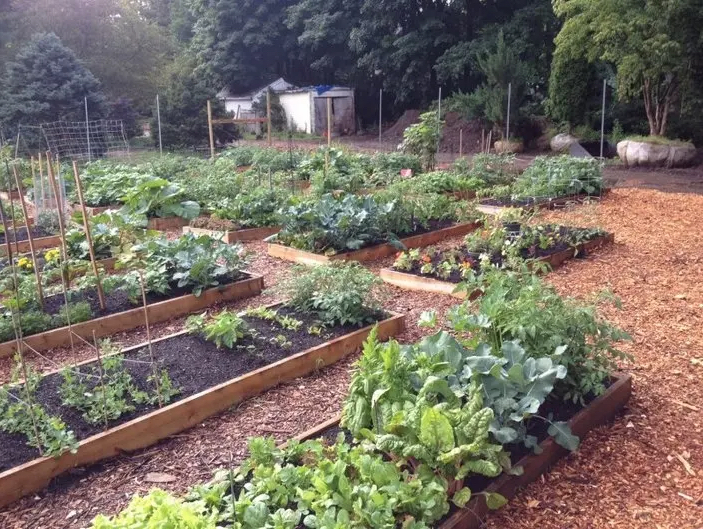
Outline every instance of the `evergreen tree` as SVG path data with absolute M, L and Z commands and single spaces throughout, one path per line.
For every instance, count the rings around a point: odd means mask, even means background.
M 104 115 L 106 110 L 106 102 L 98 80 L 77 58 L 73 51 L 63 45 L 55 33 L 48 34 L 37 34 L 18 53 L 14 61 L 7 63 L 5 76 L 2 80 L 2 97 L 0 97 L 0 121 L 12 128 L 20 124 L 34 125 L 59 120 L 79 121 L 84 119 L 84 98 L 87 97 L 89 113 L 93 119 Z

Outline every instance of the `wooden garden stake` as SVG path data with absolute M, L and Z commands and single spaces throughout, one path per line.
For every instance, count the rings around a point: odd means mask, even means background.
M 31 257 L 37 285 L 37 292 L 41 308 L 44 309 L 44 299 L 41 281 L 41 275 L 36 257 L 34 246 L 33 235 L 31 231 L 28 212 L 24 199 L 24 195 L 20 186 L 20 182 L 16 167 L 13 167 L 14 176 L 18 191 L 20 202 L 25 220 Z
M 6 167 L 7 181 L 7 193 L 9 201 L 10 214 L 12 223 L 16 253 L 19 253 L 19 245 L 16 222 L 15 217 L 14 210 L 14 206 L 12 198 L 12 194 L 10 180 L 11 177 L 9 168 L 9 164 L 6 159 L 5 163 Z M 7 231 L 5 232 L 6 240 L 9 236 L 9 233 Z
M 105 299 L 100 276 L 95 256 L 87 211 L 83 197 L 82 186 L 79 175 L 76 161 L 73 161 L 73 171 L 76 188 L 77 193 L 83 216 L 83 221 L 89 252 L 91 263 L 96 279 L 96 284 L 100 307 L 104 312 L 105 308 Z
M 234 458 L 232 452 L 230 452 L 229 479 L 230 477 L 230 489 L 231 497 L 233 512 L 233 526 L 236 526 L 236 504 L 234 482 L 234 473 L 233 475 Z
M 105 427 L 109 426 L 108 425 L 107 407 L 106 390 L 104 380 L 104 374 L 101 356 L 99 346 L 97 342 L 95 331 L 92 332 L 94 346 L 96 351 L 96 355 L 99 375 L 99 378 L 102 391 L 102 395 L 103 411 Z
M 208 98 L 207 103 L 207 114 L 208 122 L 209 140 L 211 159 L 215 159 L 215 148 L 213 127 L 212 114 L 212 108 L 210 100 Z
M 40 151 L 38 154 L 38 166 L 41 185 L 41 190 L 42 194 L 41 201 L 41 206 L 42 210 L 46 204 L 46 195 L 44 187 L 44 179 L 43 168 L 42 155 Z
M 331 140 L 332 118 L 332 98 L 328 96 L 327 101 L 327 142 L 328 150 L 331 146 Z
M 30 414 L 39 452 L 43 456 L 43 451 L 40 438 L 28 383 L 28 372 L 24 357 L 23 339 L 21 325 L 21 315 L 19 311 L 17 313 L 17 318 L 15 318 L 14 308 L 10 307 L 17 349 L 25 381 L 25 392 Z M 0 201 L 0 219 L 6 234 L 8 228 L 4 208 Z M 11 245 L 6 235 L 5 240 L 9 262 L 13 264 L 13 255 Z M 18 293 L 18 281 L 16 268 L 12 265 L 14 289 L 15 297 Z
M 61 240 L 62 260 L 61 273 L 63 290 L 66 309 L 66 315 L 71 351 L 74 352 L 74 344 L 72 326 L 70 319 L 70 314 L 68 308 L 68 272 L 67 268 L 68 264 L 68 256 L 66 242 L 63 214 L 63 207 L 58 190 L 58 185 L 54 177 L 51 161 L 51 155 L 48 151 L 46 154 L 47 164 L 47 177 L 50 182 L 54 195 L 56 203 L 57 216 L 58 220 Z
M 268 140 L 268 145 L 271 146 L 272 144 L 272 128 L 271 105 L 271 90 L 269 89 L 266 93 L 267 118 Z
M 163 403 L 159 380 L 154 357 L 151 337 L 148 310 L 143 275 L 140 269 L 139 274 L 143 305 L 147 338 L 148 347 L 152 368 L 152 374 L 156 388 L 159 406 L 160 409 L 163 405 Z
M 64 265 L 66 265 L 68 260 L 63 213 L 63 205 L 61 202 L 57 183 L 54 176 L 50 153 L 47 152 L 47 175 L 53 191 L 56 202 L 56 206 L 61 239 L 62 243 L 62 257 Z
M 463 129 L 460 129 L 459 140 L 459 157 L 461 158 L 463 154 Z

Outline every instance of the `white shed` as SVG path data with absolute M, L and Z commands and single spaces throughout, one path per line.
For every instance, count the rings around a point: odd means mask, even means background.
M 236 117 L 250 117 L 252 110 L 252 106 L 254 102 L 265 96 L 267 90 L 271 90 L 277 93 L 285 90 L 294 88 L 294 85 L 287 82 L 281 77 L 267 85 L 250 92 L 243 94 L 236 95 L 232 94 L 228 88 L 223 89 L 217 94 L 217 98 L 221 100 L 225 103 L 225 110 L 232 113 Z
M 252 103 L 265 96 L 266 90 L 270 89 L 278 95 L 280 103 L 286 115 L 288 126 L 291 130 L 313 134 L 325 134 L 327 127 L 327 100 L 331 98 L 332 122 L 332 136 L 352 134 L 356 131 L 355 102 L 354 89 L 346 87 L 325 85 L 297 88 L 281 78 L 260 89 L 247 94 L 233 95 L 227 90 L 222 90 L 217 97 L 225 102 L 226 110 L 233 113 L 237 117 L 251 117 Z

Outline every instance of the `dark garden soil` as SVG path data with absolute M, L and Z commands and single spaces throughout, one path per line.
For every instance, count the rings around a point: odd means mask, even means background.
M 0 244 L 4 244 L 8 238 L 12 242 L 19 242 L 29 240 L 28 231 L 26 227 L 20 227 L 15 230 L 10 229 L 7 234 L 10 237 L 6 237 L 6 234 L 0 234 Z M 58 234 L 53 233 L 41 226 L 31 226 L 31 234 L 34 239 L 51 236 Z
M 530 247 L 521 250 L 521 257 L 525 260 L 545 258 L 563 251 L 571 247 L 567 241 L 583 229 L 563 226 L 549 226 L 545 234 L 554 234 L 557 239 L 556 244 L 544 249 L 540 247 L 538 237 Z M 421 255 L 430 257 L 430 261 L 435 269 L 443 262 L 452 258 L 459 264 L 464 263 L 475 271 L 480 270 L 479 255 L 469 252 L 465 245 L 458 248 L 441 251 L 435 251 L 431 248 L 427 248 Z M 394 267 L 396 271 L 422 277 L 429 277 L 439 280 L 457 284 L 463 281 L 460 271 L 454 269 L 448 277 L 441 277 L 435 272 L 428 274 L 421 272 L 422 264 L 415 262 L 410 270 L 404 270 Z M 493 253 L 490 261 L 497 266 L 502 266 L 504 259 L 500 253 Z M 574 258 L 584 258 L 589 254 L 585 249 L 575 250 Z M 591 238 L 581 240 L 584 242 L 603 235 L 596 234 Z
M 226 348 L 218 349 L 214 343 L 192 334 L 182 334 L 153 344 L 152 348 L 158 371 L 166 370 L 174 387 L 180 390 L 170 403 L 175 402 L 250 372 L 359 329 L 352 326 L 338 326 L 324 329 L 319 336 L 308 333 L 308 327 L 319 324 L 314 316 L 297 312 L 284 306 L 277 310 L 279 315 L 292 317 L 303 323 L 297 330 L 284 329 L 278 323 L 247 316 L 243 317 L 255 337 L 245 337 L 231 349 Z M 108 423 L 107 428 L 103 424 L 91 425 L 84 420 L 81 411 L 63 404 L 60 395 L 63 378 L 60 373 L 44 376 L 36 390 L 36 402 L 44 408 L 49 415 L 60 417 L 75 434 L 79 441 L 136 418 L 156 409 L 158 405 L 146 404 L 134 404 L 135 409 Z M 24 436 L 0 431 L 0 472 L 41 456 L 38 450 L 27 445 Z M 126 353 L 123 366 L 129 373 L 135 386 L 151 396 L 155 396 L 155 386 L 149 379 L 153 372 L 147 347 Z M 97 362 L 80 366 L 79 371 L 84 374 L 83 381 L 89 392 L 99 384 Z M 23 398 L 24 394 L 18 389 L 17 398 Z

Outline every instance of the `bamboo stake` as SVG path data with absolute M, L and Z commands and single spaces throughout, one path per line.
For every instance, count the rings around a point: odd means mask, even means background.
M 328 96 L 327 101 L 327 140 L 328 150 L 331 146 L 331 140 L 332 118 L 332 98 Z
M 50 153 L 47 153 L 47 164 L 48 178 L 52 187 L 56 203 L 56 207 L 61 238 L 62 242 L 62 250 L 64 263 L 68 262 L 68 257 L 65 238 L 65 229 L 63 215 L 63 205 L 60 199 L 61 195 L 59 194 L 58 185 L 52 167 Z
M 36 179 L 35 160 L 33 156 L 31 158 L 31 165 L 32 179 L 38 189 L 39 193 L 39 197 L 35 196 L 34 198 L 35 204 L 35 216 L 37 213 L 37 209 L 41 203 L 43 208 L 43 201 L 45 193 L 44 190 L 44 185 L 43 176 L 40 176 L 39 183 L 38 187 L 36 184 L 37 183 Z
M 102 390 L 103 411 L 105 428 L 107 428 L 108 424 L 107 407 L 106 391 L 104 379 L 102 360 L 100 354 L 100 350 L 99 346 L 97 342 L 95 331 L 93 329 L 92 333 L 94 346 L 96 351 L 97 362 L 99 374 L 99 379 Z
M 207 100 L 207 112 L 209 135 L 210 151 L 211 155 L 211 159 L 215 159 L 215 151 L 214 136 L 212 118 L 212 108 L 210 100 Z
M 41 186 L 42 197 L 41 198 L 41 207 L 43 210 L 46 206 L 46 193 L 44 187 L 44 179 L 43 168 L 42 155 L 39 151 L 38 157 L 38 161 L 39 171 Z M 34 212 L 38 217 L 38 210 Z M 36 205 L 39 206 L 39 204 Z
M 151 336 L 147 302 L 142 271 L 140 269 L 139 274 L 143 305 L 146 330 L 148 347 L 152 368 L 152 374 L 156 388 L 159 406 L 160 409 L 163 405 L 163 401 L 154 357 Z
M 73 161 L 73 171 L 76 188 L 77 193 L 83 216 L 83 221 L 89 252 L 91 263 L 96 279 L 96 284 L 100 307 L 104 312 L 105 308 L 105 299 L 100 276 L 95 256 L 87 211 L 83 197 L 82 186 L 79 175 L 76 161 Z
M 19 244 L 17 231 L 17 227 L 15 218 L 10 179 L 11 178 L 8 161 L 6 159 L 5 163 L 6 167 L 7 185 L 7 193 L 9 202 L 10 214 L 12 223 L 14 238 L 15 248 L 15 252 L 19 254 Z M 9 236 L 9 234 L 6 230 L 5 235 L 7 239 Z M 12 261 L 9 262 L 12 264 Z
M 24 199 L 24 195 L 20 186 L 20 182 L 16 167 L 13 167 L 14 178 L 18 187 L 18 191 L 20 202 L 25 220 L 28 237 L 28 241 L 37 285 L 37 290 L 40 306 L 44 311 L 44 298 L 41 280 L 41 273 L 38 264 L 34 247 L 33 235 L 30 226 L 28 212 Z
M 40 438 L 29 387 L 29 378 L 24 356 L 23 339 L 21 325 L 21 315 L 18 309 L 16 320 L 14 309 L 11 304 L 10 308 L 18 354 L 20 359 L 21 366 L 25 380 L 25 392 L 30 414 L 39 452 L 43 455 L 42 443 Z M 18 281 L 16 269 L 12 266 L 13 260 L 12 248 L 8 238 L 6 236 L 5 241 L 7 252 L 13 271 L 13 280 L 15 296 L 18 296 Z M 5 212 L 1 202 L 0 203 L 0 220 L 6 233 L 8 228 Z
M 272 144 L 272 128 L 271 105 L 271 92 L 269 88 L 266 93 L 267 118 L 268 136 L 268 145 L 271 146 Z
M 55 181 L 51 162 L 51 156 L 49 151 L 46 155 L 47 161 L 47 177 L 49 180 L 55 197 L 61 241 L 62 262 L 61 271 L 62 284 L 66 310 L 65 311 L 69 335 L 71 350 L 75 354 L 72 326 L 68 309 L 69 300 L 68 299 L 68 256 L 66 242 L 63 214 L 63 208 L 58 190 L 57 182 Z

